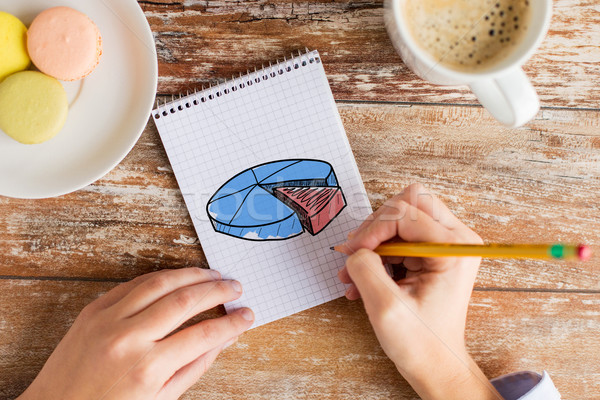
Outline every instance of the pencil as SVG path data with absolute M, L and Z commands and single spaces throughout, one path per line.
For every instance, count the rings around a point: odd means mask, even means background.
M 374 251 L 381 256 L 418 257 L 470 257 L 525 259 L 575 259 L 585 261 L 591 257 L 591 250 L 587 245 L 553 244 L 485 244 L 481 245 L 473 244 L 422 243 L 390 242 L 378 246 Z M 332 250 L 343 251 L 342 245 L 331 247 Z

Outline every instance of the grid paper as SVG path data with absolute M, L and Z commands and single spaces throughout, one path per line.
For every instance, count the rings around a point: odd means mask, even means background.
M 330 246 L 344 241 L 348 232 L 356 228 L 372 211 L 322 65 L 318 52 L 312 51 L 159 107 L 152 113 L 210 267 L 220 272 L 225 279 L 236 279 L 242 283 L 245 292 L 241 298 L 225 305 L 227 312 L 243 307 L 251 307 L 257 316 L 253 328 L 340 297 L 344 294 L 345 286 L 337 280 L 337 272 L 344 264 L 344 256 L 330 250 Z M 213 228 L 206 211 L 207 202 L 221 185 L 240 172 L 258 164 L 283 159 L 316 159 L 326 161 L 332 165 L 348 205 L 319 235 L 313 236 L 306 231 L 299 236 L 287 240 L 269 241 L 248 241 L 218 233 Z

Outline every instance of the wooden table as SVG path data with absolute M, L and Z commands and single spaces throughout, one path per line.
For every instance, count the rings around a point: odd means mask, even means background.
M 409 72 L 394 51 L 384 29 L 382 1 L 256 1 L 140 0 L 155 34 L 160 66 L 159 98 L 215 82 L 306 47 L 319 50 L 373 207 L 412 182 L 422 182 L 444 199 L 459 217 L 491 242 L 568 240 L 599 246 L 600 218 L 600 5 L 599 1 L 555 0 L 555 12 L 547 39 L 525 68 L 541 98 L 543 108 L 532 122 L 519 129 L 506 129 L 494 121 L 465 88 L 438 87 L 425 83 Z M 14 398 L 28 385 L 83 306 L 122 281 L 157 269 L 207 265 L 153 121 L 149 122 L 139 142 L 122 163 L 100 181 L 65 197 L 35 201 L 0 198 L 0 399 Z M 584 264 L 530 261 L 484 261 L 472 297 L 467 333 L 469 349 L 489 377 L 524 369 L 549 372 L 565 399 L 600 399 L 600 260 Z M 408 398 L 417 397 L 381 351 L 360 304 L 340 299 L 248 332 L 221 356 L 209 373 L 183 398 L 187 399 Z M 206 313 L 203 317 L 224 314 L 221 308 Z

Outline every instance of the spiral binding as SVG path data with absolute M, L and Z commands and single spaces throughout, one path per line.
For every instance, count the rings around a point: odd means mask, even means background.
M 208 90 L 203 87 L 201 91 L 194 89 L 194 93 L 187 92 L 185 96 L 180 94 L 178 100 L 173 95 L 170 102 L 161 105 L 158 98 L 156 102 L 156 107 L 153 111 L 153 118 L 157 120 L 204 103 L 244 89 L 265 80 L 277 78 L 279 76 L 306 65 L 314 63 L 320 63 L 320 58 L 317 50 L 309 51 L 307 47 L 304 54 L 300 50 L 296 56 L 293 52 L 290 60 L 285 57 L 283 61 L 279 61 L 266 67 L 263 64 L 262 69 L 252 71 L 248 70 L 246 75 L 235 76 L 215 86 L 209 85 Z

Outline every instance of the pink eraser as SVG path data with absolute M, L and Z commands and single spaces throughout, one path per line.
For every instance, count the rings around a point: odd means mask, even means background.
M 592 254 L 591 248 L 585 245 L 582 244 L 578 246 L 578 256 L 581 261 L 586 261 L 590 259 Z

